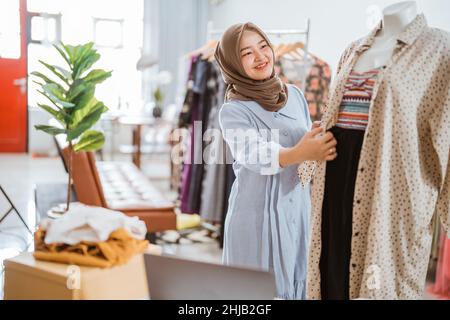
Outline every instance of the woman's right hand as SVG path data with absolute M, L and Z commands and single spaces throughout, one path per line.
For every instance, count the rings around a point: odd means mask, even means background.
M 319 127 L 313 129 L 304 135 L 302 139 L 298 142 L 294 148 L 301 162 L 308 160 L 330 161 L 335 159 L 337 157 L 336 148 L 337 142 L 332 133 L 330 132 L 323 133 L 323 128 Z

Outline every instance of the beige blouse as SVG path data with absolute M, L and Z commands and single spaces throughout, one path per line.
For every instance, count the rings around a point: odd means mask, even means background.
M 449 160 L 450 140 L 450 33 L 428 27 L 424 15 L 419 15 L 398 37 L 397 46 L 390 62 L 380 74 L 374 88 L 367 127 L 361 152 L 355 188 L 353 209 L 352 244 L 350 266 L 350 298 L 393 299 L 419 299 L 423 294 L 432 238 L 432 220 L 437 213 L 448 233 L 450 225 L 450 164 Z M 317 163 L 312 189 L 312 228 L 308 266 L 308 298 L 321 299 L 319 262 L 321 250 L 321 219 L 326 163 Z M 366 37 L 351 44 L 345 51 L 339 63 L 337 74 L 331 87 L 327 109 L 322 119 L 322 125 L 327 129 L 335 126 L 346 80 L 359 56 L 371 46 L 380 25 Z M 306 163 L 298 168 L 303 183 L 312 169 Z

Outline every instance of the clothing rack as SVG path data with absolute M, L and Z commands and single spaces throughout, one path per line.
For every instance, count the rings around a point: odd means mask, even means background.
M 2 223 L 5 218 L 12 212 L 14 211 L 17 215 L 30 234 L 33 235 L 33 233 L 21 215 L 17 209 L 14 204 L 9 197 L 2 187 L 0 185 L 0 191 L 9 203 L 10 207 L 2 217 L 0 220 L 0 223 Z
M 279 38 L 283 36 L 295 36 L 304 37 L 304 56 L 305 62 L 308 58 L 308 53 L 310 34 L 310 21 L 309 17 L 306 21 L 304 29 L 272 29 L 264 30 L 265 33 L 270 36 L 275 36 Z M 213 39 L 222 35 L 225 30 L 214 29 L 213 22 L 209 21 L 207 24 L 207 42 Z M 303 75 L 302 83 L 303 87 L 302 90 L 304 90 L 306 75 L 304 71 L 302 77 Z

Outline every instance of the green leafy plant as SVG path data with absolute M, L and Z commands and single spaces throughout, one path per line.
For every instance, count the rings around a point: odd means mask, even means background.
M 100 55 L 94 47 L 93 42 L 76 46 L 66 45 L 62 43 L 53 46 L 58 51 L 65 63 L 64 67 L 49 64 L 43 61 L 39 61 L 49 72 L 49 76 L 37 71 L 30 73 L 35 77 L 40 88 L 38 92 L 45 97 L 50 104 L 38 104 L 38 106 L 50 114 L 59 122 L 60 126 L 36 125 L 36 129 L 54 136 L 61 134 L 66 135 L 69 155 L 68 164 L 69 178 L 66 211 L 70 207 L 70 189 L 72 174 L 72 160 L 73 152 L 94 151 L 102 147 L 105 140 L 103 133 L 90 129 L 108 109 L 103 102 L 97 100 L 94 95 L 96 86 L 111 76 L 111 72 L 100 69 L 92 69 L 93 65 L 100 59 Z
M 160 87 L 157 87 L 153 94 L 156 105 L 161 106 L 163 106 L 162 105 L 164 98 L 162 91 Z

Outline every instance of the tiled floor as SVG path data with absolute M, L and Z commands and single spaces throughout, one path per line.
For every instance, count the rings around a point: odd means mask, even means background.
M 33 228 L 36 222 L 33 186 L 38 183 L 64 183 L 68 179 L 63 167 L 59 158 L 33 158 L 28 155 L 0 154 L 0 184 L 6 192 L 28 225 Z M 11 212 L 0 225 L 0 300 L 3 296 L 3 260 L 14 256 L 26 250 L 33 251 L 32 237 L 20 221 L 15 212 Z M 187 243 L 182 241 L 181 244 L 163 244 L 163 252 L 200 260 L 214 262 L 220 262 L 222 253 L 217 241 L 203 237 L 204 243 Z M 168 163 L 159 159 L 145 159 L 142 166 L 144 170 L 155 182 L 158 187 L 167 192 L 168 188 L 168 177 L 170 173 Z M 10 207 L 5 198 L 0 193 L 0 219 Z

